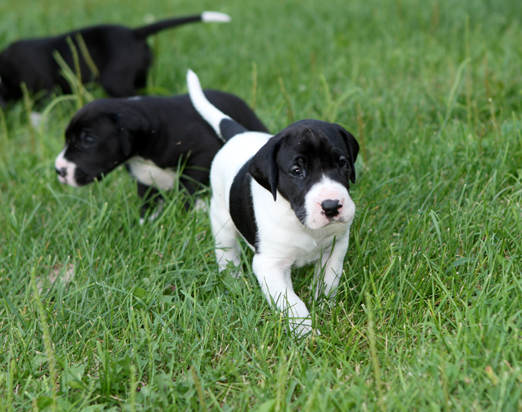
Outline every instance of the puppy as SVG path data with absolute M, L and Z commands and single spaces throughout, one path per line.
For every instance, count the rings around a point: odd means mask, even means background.
M 75 71 L 74 59 L 68 39 L 73 42 L 78 54 L 81 73 L 83 81 L 95 79 L 102 85 L 109 96 L 116 97 L 126 97 L 135 95 L 137 90 L 146 86 L 147 74 L 152 61 L 152 53 L 146 42 L 147 37 L 165 29 L 192 22 L 228 22 L 231 18 L 226 14 L 215 12 L 205 12 L 200 15 L 190 16 L 161 21 L 153 24 L 134 29 L 116 25 L 104 25 L 89 27 L 53 37 L 17 41 L 6 48 L 0 55 L 0 106 L 5 106 L 5 102 L 19 100 L 23 96 L 20 85 L 23 81 L 30 92 L 35 93 L 43 89 L 49 96 L 58 85 L 64 93 L 72 93 L 69 84 L 60 73 L 61 69 L 54 56 L 55 51 L 59 53 L 70 68 Z M 92 62 L 86 62 L 86 56 L 77 40 L 82 38 Z
M 221 272 L 230 260 L 236 266 L 240 264 L 237 234 L 241 235 L 255 252 L 253 260 L 253 270 L 268 301 L 288 316 L 291 327 L 299 337 L 312 332 L 310 315 L 305 303 L 294 293 L 290 269 L 318 261 L 315 277 L 316 288 L 315 299 L 323 292 L 326 296 L 334 297 L 343 268 L 343 262 L 348 246 L 350 227 L 355 214 L 355 206 L 349 194 L 349 182 L 356 178 L 354 165 L 359 149 L 356 139 L 340 125 L 314 120 L 301 120 L 289 126 L 274 136 L 266 133 L 248 131 L 209 102 L 203 94 L 197 76 L 190 70 L 187 76 L 190 97 L 196 109 L 223 138 L 229 140 L 217 154 L 212 163 L 210 177 L 212 192 L 210 215 L 213 234 L 215 238 L 217 260 Z
M 123 163 L 137 182 L 139 196 L 146 199 L 142 209 L 142 218 L 159 190 L 174 188 L 178 167 L 184 164 L 184 170 L 178 181 L 189 194 L 193 194 L 201 184 L 207 184 L 212 159 L 224 142 L 195 110 L 191 103 L 189 96 L 185 94 L 173 97 L 144 97 L 100 99 L 87 104 L 74 115 L 65 131 L 65 147 L 54 162 L 59 182 L 76 187 L 86 185 L 101 178 Z M 266 128 L 244 101 L 234 95 L 218 91 L 207 90 L 204 95 L 217 107 L 247 129 L 266 132 Z

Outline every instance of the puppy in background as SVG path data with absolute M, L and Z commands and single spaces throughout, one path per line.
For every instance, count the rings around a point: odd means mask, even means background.
M 217 12 L 204 12 L 199 15 L 189 16 L 160 21 L 149 25 L 133 29 L 117 25 L 102 25 L 89 27 L 69 32 L 59 36 L 35 39 L 20 40 L 12 44 L 0 53 L 0 107 L 5 107 L 6 102 L 19 100 L 22 96 L 21 82 L 25 83 L 29 92 L 34 93 L 44 90 L 47 96 L 51 95 L 57 86 L 66 94 L 71 93 L 70 85 L 60 73 L 61 69 L 53 54 L 58 52 L 70 68 L 74 71 L 75 64 L 73 55 L 68 39 L 72 42 L 78 53 L 81 77 L 86 82 L 94 77 L 103 87 L 110 97 L 125 97 L 134 96 L 138 89 L 145 88 L 148 71 L 152 62 L 152 53 L 146 41 L 147 37 L 162 30 L 193 22 L 230 22 L 230 16 Z M 88 52 L 88 58 L 79 40 L 80 36 Z
M 350 227 L 355 214 L 355 206 L 349 194 L 349 182 L 355 182 L 356 177 L 354 165 L 359 149 L 356 139 L 341 126 L 317 120 L 301 120 L 289 126 L 274 136 L 266 133 L 249 131 L 214 106 L 205 96 L 195 73 L 189 71 L 187 77 L 189 94 L 195 108 L 220 136 L 228 141 L 212 161 L 210 176 L 212 192 L 210 215 L 216 246 L 216 256 L 220 271 L 224 270 L 230 261 L 236 266 L 240 264 L 238 234 L 242 236 L 254 251 L 253 270 L 268 301 L 288 316 L 292 330 L 300 337 L 312 333 L 312 322 L 306 304 L 294 293 L 291 277 L 291 268 L 318 262 L 315 274 L 315 300 L 322 293 L 330 297 L 334 296 L 343 270 L 343 261 L 348 248 Z
M 192 105 L 189 96 L 185 94 L 173 97 L 144 97 L 100 99 L 87 104 L 74 115 L 65 131 L 65 147 L 54 162 L 59 182 L 77 187 L 85 185 L 102 178 L 120 165 L 125 164 L 132 176 L 137 180 L 138 194 L 145 200 L 141 212 L 142 221 L 149 207 L 153 205 L 159 191 L 171 189 L 179 182 L 189 195 L 208 183 L 210 166 L 214 156 L 226 140 L 221 138 L 196 111 Z M 208 90 L 204 94 L 213 104 L 248 130 L 267 132 L 266 127 L 244 101 L 234 95 L 218 91 Z M 184 164 L 183 174 L 178 179 L 176 175 L 179 166 Z

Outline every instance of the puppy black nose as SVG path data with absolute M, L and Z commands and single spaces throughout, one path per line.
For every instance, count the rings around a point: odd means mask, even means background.
M 323 210 L 326 216 L 330 217 L 334 217 L 338 215 L 339 214 L 339 210 L 342 206 L 337 199 L 331 200 L 333 199 L 326 199 L 328 200 L 324 200 L 321 204 Z
M 67 173 L 67 171 L 65 167 L 61 168 L 55 168 L 56 171 L 58 175 L 60 175 L 62 177 L 66 177 Z

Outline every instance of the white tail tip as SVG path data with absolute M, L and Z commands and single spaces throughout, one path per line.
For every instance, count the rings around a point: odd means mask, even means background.
M 203 22 L 220 22 L 224 23 L 229 22 L 231 21 L 231 17 L 228 15 L 224 13 L 211 11 L 206 11 L 201 14 L 201 18 Z
M 201 89 L 201 87 L 199 79 L 195 72 L 190 69 L 188 69 L 187 74 L 187 79 L 186 77 L 188 88 L 189 90 L 194 89 L 192 90 L 197 90 Z
M 220 122 L 224 119 L 230 119 L 230 117 L 219 110 L 206 98 L 202 89 L 198 76 L 190 69 L 187 72 L 187 83 L 189 95 L 192 103 L 197 112 L 203 117 L 216 132 L 222 141 L 223 140 L 221 135 L 220 126 Z

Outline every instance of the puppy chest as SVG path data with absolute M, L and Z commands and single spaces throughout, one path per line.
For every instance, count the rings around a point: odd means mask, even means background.
M 261 240 L 259 246 L 260 253 L 265 253 L 294 267 L 301 267 L 319 260 L 325 253 L 329 255 L 333 246 L 339 242 L 347 236 L 346 230 L 346 225 L 340 224 L 336 224 L 337 227 L 334 233 L 311 234 L 308 230 L 284 231 L 280 225 L 279 230 L 273 227 L 271 231 L 267 230 L 262 230 Z
M 178 174 L 171 168 L 161 168 L 151 161 L 152 160 L 145 159 L 139 156 L 135 156 L 128 161 L 129 170 L 132 176 L 141 183 L 148 186 L 152 186 L 164 190 L 173 188 Z

